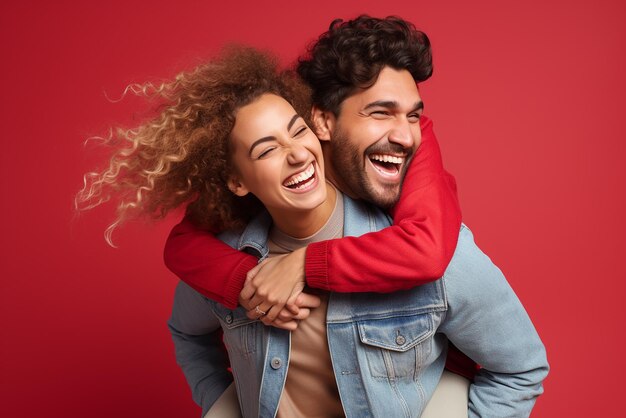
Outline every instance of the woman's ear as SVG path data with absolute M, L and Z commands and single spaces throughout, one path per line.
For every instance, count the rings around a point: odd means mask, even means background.
M 228 181 L 228 187 L 232 193 L 240 197 L 246 196 L 249 192 L 249 191 L 246 187 L 237 177 L 233 176 L 231 176 Z
M 333 113 L 328 111 L 324 111 L 315 106 L 313 106 L 311 113 L 311 117 L 313 125 L 313 129 L 316 135 L 320 141 L 330 141 L 335 127 L 336 121 L 335 117 Z

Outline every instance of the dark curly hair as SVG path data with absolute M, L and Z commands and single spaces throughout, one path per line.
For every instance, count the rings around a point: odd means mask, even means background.
M 181 73 L 172 80 L 156 84 L 148 83 L 128 86 L 127 91 L 138 95 L 157 99 L 156 116 L 133 129 L 119 129 L 105 141 L 112 150 L 107 166 L 102 170 L 87 173 L 84 177 L 84 187 L 77 195 L 75 201 L 77 210 L 87 210 L 113 198 L 117 205 L 117 218 L 107 229 L 105 237 L 112 246 L 111 234 L 115 227 L 131 216 L 141 215 L 159 218 L 176 208 L 187 205 L 187 213 L 199 227 L 222 230 L 244 226 L 263 206 L 252 194 L 239 198 L 226 187 L 231 170 L 230 134 L 234 126 L 236 111 L 266 93 L 276 94 L 286 99 L 308 123 L 311 106 L 309 89 L 293 71 L 280 71 L 277 59 L 272 55 L 246 46 L 229 46 L 218 57 L 187 72 Z
M 338 18 L 332 22 L 328 31 L 322 34 L 308 49 L 307 55 L 298 60 L 297 71 L 302 78 L 313 90 L 312 98 L 313 104 L 326 111 L 331 111 L 338 117 L 342 102 L 358 88 L 366 88 L 374 84 L 383 67 L 388 66 L 398 70 L 405 69 L 409 71 L 416 82 L 422 82 L 430 77 L 433 69 L 430 42 L 426 34 L 416 29 L 413 24 L 393 15 L 383 19 L 362 15 L 353 20 L 347 21 Z

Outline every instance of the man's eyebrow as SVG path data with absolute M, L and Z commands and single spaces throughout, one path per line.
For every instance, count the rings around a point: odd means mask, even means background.
M 252 144 L 249 150 L 249 156 L 252 156 L 252 151 L 253 153 L 254 148 L 262 143 L 270 141 L 276 140 L 276 137 L 272 136 L 266 136 L 268 137 L 264 137 L 257 140 Z
M 398 107 L 399 105 L 398 101 L 388 100 L 382 100 L 376 101 L 370 103 L 365 106 L 364 110 L 366 110 L 375 107 L 381 107 L 389 109 L 393 109 Z M 425 107 L 423 103 L 420 99 L 420 101 L 416 102 L 413 107 L 413 111 L 417 110 L 421 110 Z
M 398 102 L 396 101 L 387 101 L 381 100 L 379 101 L 375 101 L 368 104 L 364 107 L 364 110 L 371 109 L 369 108 L 375 107 L 394 108 L 398 107 Z

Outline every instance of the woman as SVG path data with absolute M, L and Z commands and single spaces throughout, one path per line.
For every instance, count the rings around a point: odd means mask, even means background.
M 533 383 L 521 390 L 524 407 L 539 394 L 542 373 L 541 344 L 518 301 L 496 273 L 488 288 L 500 290 L 495 301 L 486 296 L 484 301 L 498 305 L 498 315 L 471 322 L 479 308 L 471 305 L 464 311 L 470 323 L 459 325 L 448 308 L 457 302 L 439 282 L 397 294 L 319 295 L 321 303 L 294 333 L 266 327 L 261 322 L 248 319 L 243 308 L 231 310 L 208 300 L 183 283 L 178 288 L 169 325 L 175 342 L 177 359 L 188 380 L 196 400 L 206 413 L 233 380 L 227 366 L 231 365 L 243 416 L 341 416 L 420 415 L 436 386 L 444 366 L 448 337 L 469 350 L 474 346 L 490 348 L 474 353 L 486 368 L 485 382 L 512 388 L 517 380 Z M 273 60 L 251 49 L 231 50 L 221 58 L 156 89 L 157 94 L 171 101 L 155 119 L 134 131 L 122 134 L 131 144 L 113 155 L 108 171 L 89 175 L 87 185 L 78 198 L 78 202 L 98 204 L 116 192 L 121 198 L 118 217 L 107 233 L 135 211 L 160 216 L 183 204 L 194 221 L 209 228 L 228 230 L 220 239 L 234 247 L 262 258 L 295 250 L 309 242 L 374 231 L 389 225 L 389 219 L 381 211 L 345 197 L 324 180 L 324 159 L 319 142 L 301 115 L 309 113 L 308 92 L 289 72 L 279 73 Z M 513 344 L 501 351 L 516 372 L 501 371 L 494 346 L 501 343 L 498 332 L 506 329 Z M 494 338 L 470 338 L 472 327 L 490 330 Z M 465 230 L 460 239 L 460 247 L 472 246 L 471 235 Z M 452 289 L 460 285 L 452 276 L 445 285 Z M 465 303 L 476 295 L 458 292 Z M 489 261 L 482 258 L 484 276 L 490 269 Z M 489 381 L 492 372 L 501 373 L 498 382 Z M 221 332 L 229 357 L 222 350 Z

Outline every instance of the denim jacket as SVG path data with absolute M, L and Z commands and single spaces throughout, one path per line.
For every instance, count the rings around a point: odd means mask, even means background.
M 408 290 L 385 294 L 361 293 L 331 293 L 327 313 L 327 337 L 336 380 L 346 417 L 419 417 L 435 388 L 443 371 L 449 340 L 482 367 L 469 389 L 469 417 L 527 417 L 542 390 L 542 382 L 548 371 L 545 349 L 525 310 L 500 271 L 476 245 L 469 229 L 462 225 L 455 254 L 443 277 L 437 281 Z M 183 370 L 196 402 L 202 406 L 204 414 L 233 380 L 227 368 L 231 365 L 243 417 L 275 417 L 287 374 L 290 354 L 290 333 L 247 318 L 242 307 L 232 310 L 205 298 L 182 282 L 177 287 L 172 315 L 168 323 L 175 345 L 177 361 Z M 390 225 L 390 219 L 379 209 L 344 196 L 344 235 L 358 236 Z M 257 255 L 261 260 L 268 255 L 267 240 L 271 219 L 266 212 L 251 222 L 243 232 L 222 234 L 221 239 L 233 247 Z

